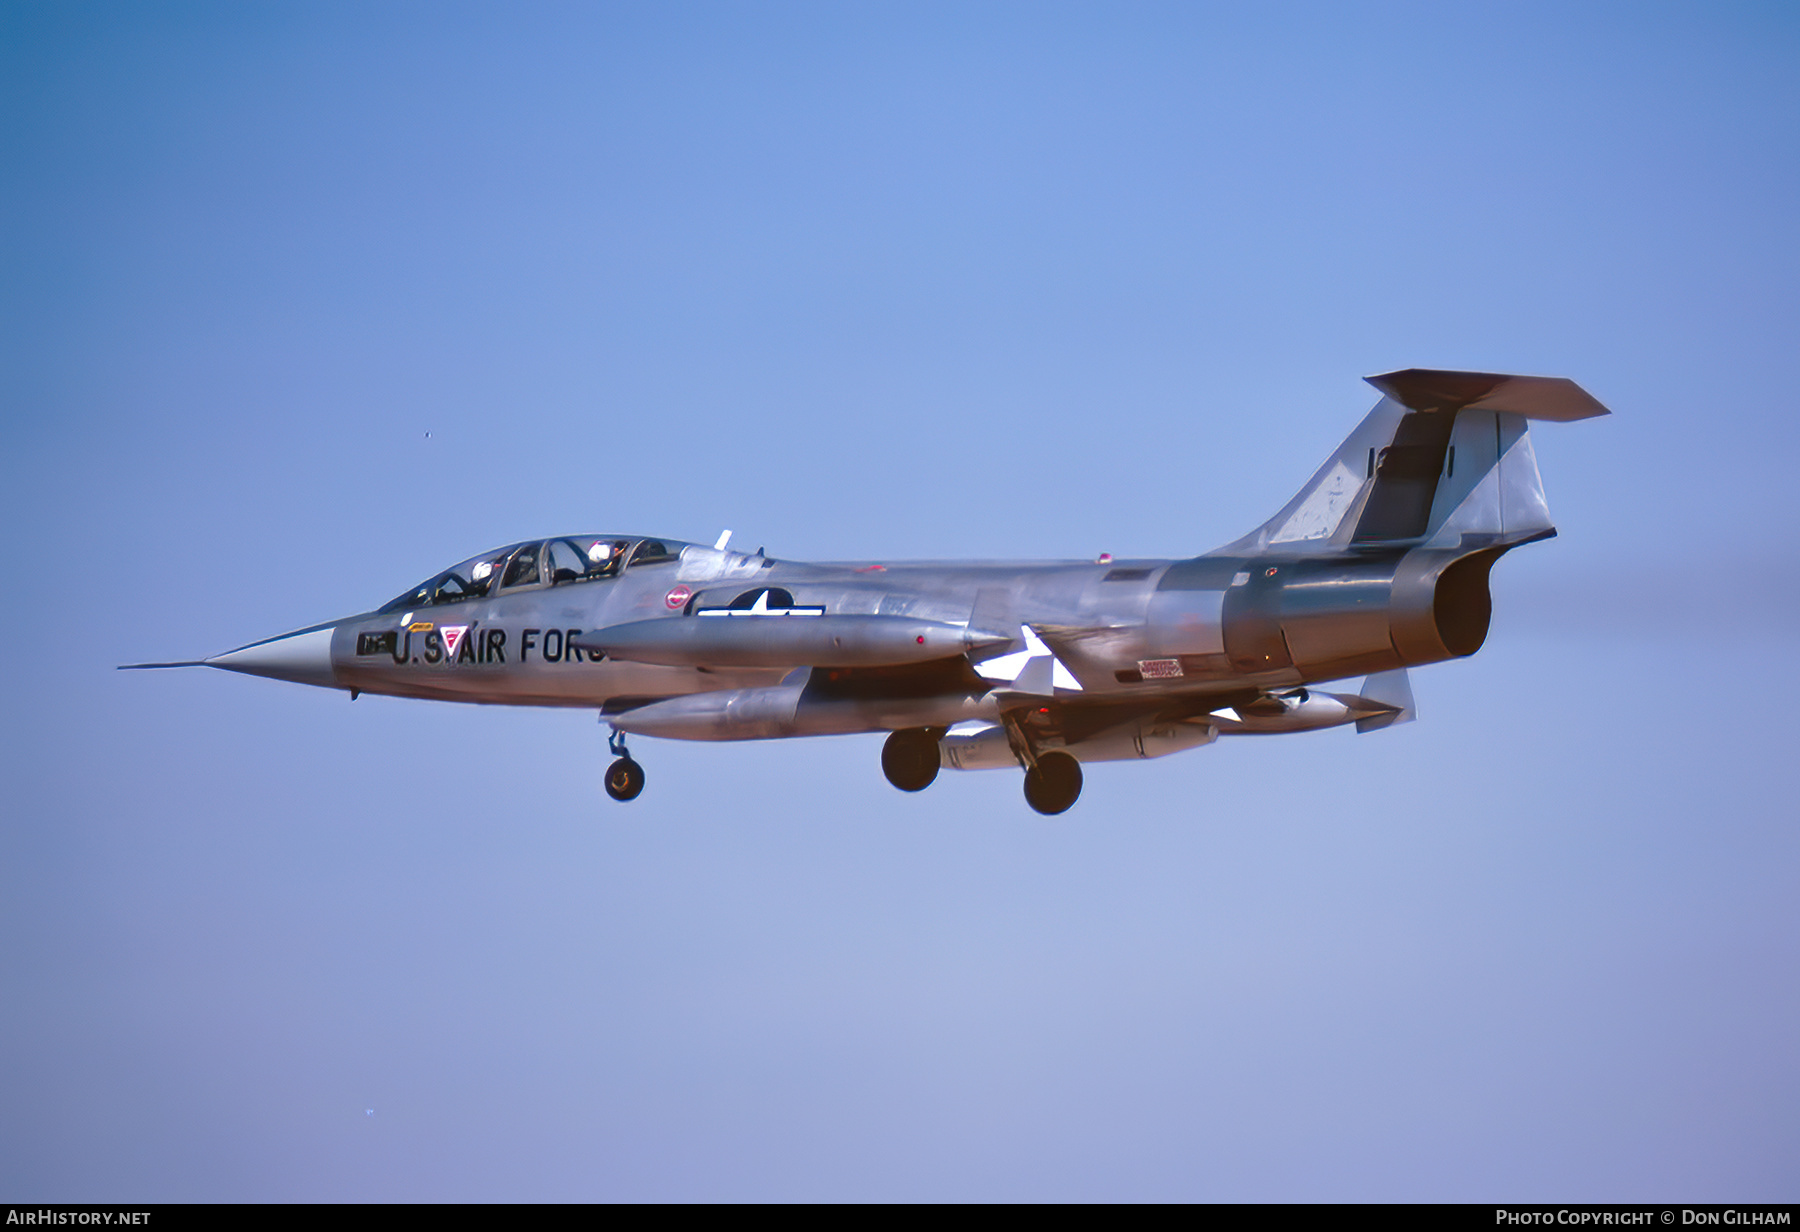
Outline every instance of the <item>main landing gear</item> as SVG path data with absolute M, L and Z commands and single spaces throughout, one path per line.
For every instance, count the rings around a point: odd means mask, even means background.
M 1060 815 L 1076 803 L 1083 787 L 1083 773 L 1078 759 L 1059 748 L 1039 752 L 1026 723 L 1011 714 L 1003 719 L 1013 756 L 1025 770 L 1024 793 L 1027 804 L 1040 815 Z M 889 782 L 902 791 L 917 792 L 932 784 L 940 770 L 942 727 L 896 730 L 888 736 L 882 750 L 882 769 Z
M 940 770 L 939 732 L 928 729 L 895 730 L 887 739 L 882 750 L 882 768 L 889 782 L 898 789 L 909 792 L 921 791 L 934 781 Z
M 1055 815 L 1064 812 L 1077 801 L 1083 785 L 1082 769 L 1076 758 L 1064 751 L 1053 750 L 1037 755 L 1036 764 L 1027 769 L 1024 780 L 1024 795 L 1029 806 L 1040 814 Z
M 1003 714 L 1003 722 L 1013 754 L 1025 769 L 1024 792 L 1026 803 L 1042 816 L 1062 814 L 1076 802 L 1083 787 L 1083 776 L 1079 761 L 1066 751 L 1055 749 L 1039 752 L 1028 725 L 1018 711 Z
M 616 760 L 608 767 L 604 779 L 605 791 L 615 800 L 623 802 L 636 798 L 643 789 L 645 781 L 644 769 L 630 755 L 626 747 L 624 733 L 614 730 L 608 737 L 608 749 L 616 756 Z

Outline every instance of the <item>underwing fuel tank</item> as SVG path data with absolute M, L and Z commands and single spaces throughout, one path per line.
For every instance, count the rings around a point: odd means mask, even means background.
M 723 741 L 830 735 L 949 726 L 973 720 L 997 722 L 999 713 L 993 698 L 958 693 L 914 698 L 821 696 L 807 691 L 808 672 L 803 669 L 779 686 L 718 691 L 674 697 L 604 716 L 615 729 L 635 735 L 703 741 Z
M 791 667 L 796 666 L 835 668 L 900 666 L 947 658 L 1006 643 L 1008 638 L 946 623 L 900 616 L 868 615 L 768 616 L 735 619 L 694 616 L 634 621 L 597 630 L 572 640 L 579 649 L 602 652 L 614 660 L 677 667 L 704 666 L 735 668 Z
M 1082 763 L 1156 758 L 1211 743 L 1217 736 L 1217 726 L 1204 718 L 1192 721 L 1146 721 L 1124 724 L 1073 744 L 1058 746 Z M 968 723 L 946 734 L 939 743 L 944 768 L 967 770 L 1012 767 L 1019 763 L 1004 729 L 996 723 Z

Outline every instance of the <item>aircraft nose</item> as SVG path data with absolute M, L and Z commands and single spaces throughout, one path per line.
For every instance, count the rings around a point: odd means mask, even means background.
M 257 642 L 205 659 L 205 665 L 241 673 L 294 682 L 329 687 L 337 686 L 331 659 L 331 642 L 336 625 L 326 625 L 298 631 Z

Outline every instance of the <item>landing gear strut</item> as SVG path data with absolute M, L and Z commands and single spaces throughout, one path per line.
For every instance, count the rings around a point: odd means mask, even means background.
M 1079 761 L 1069 753 L 1055 749 L 1039 752 L 1030 732 L 1019 711 L 1008 711 L 1002 717 L 1011 751 L 1025 770 L 1024 793 L 1028 806 L 1042 815 L 1056 815 L 1065 811 L 1075 803 L 1082 789 L 1083 777 Z
M 1037 756 L 1036 763 L 1027 770 L 1024 781 L 1024 795 L 1029 806 L 1040 814 L 1055 815 L 1064 812 L 1076 802 L 1083 785 L 1082 769 L 1076 758 L 1061 750 L 1051 750 Z
M 886 740 L 882 753 L 882 768 L 889 782 L 898 789 L 909 792 L 916 792 L 924 789 L 934 781 L 940 769 L 939 732 L 928 729 L 909 729 L 892 732 Z
M 640 794 L 644 787 L 645 775 L 642 766 L 631 758 L 625 744 L 624 733 L 615 730 L 608 736 L 608 748 L 617 758 L 608 768 L 604 777 L 604 787 L 609 796 L 620 802 L 632 800 Z

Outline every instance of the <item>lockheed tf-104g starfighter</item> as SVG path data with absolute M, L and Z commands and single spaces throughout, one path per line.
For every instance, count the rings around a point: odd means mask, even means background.
M 625 748 L 626 734 L 710 741 L 887 732 L 881 767 L 895 788 L 919 792 L 944 768 L 1021 768 L 1027 803 L 1045 815 L 1068 810 L 1082 790 L 1082 763 L 1155 757 L 1207 744 L 1223 735 L 1286 733 L 1351 724 L 1366 733 L 1413 717 L 1407 668 L 1473 654 L 1489 632 L 1489 569 L 1509 549 L 1554 535 L 1528 425 L 1606 415 L 1606 409 L 1569 379 L 1409 369 L 1369 378 L 1384 398 L 1286 506 L 1249 535 L 1194 559 L 1003 563 L 798 563 L 711 546 L 629 534 L 567 535 L 508 545 L 454 565 L 372 611 L 285 634 L 186 665 L 200 665 L 337 689 L 434 700 L 595 709 L 612 730 L 605 790 L 620 801 L 639 795 L 645 772 Z M 1363 676 L 1356 688 L 1318 687 Z

